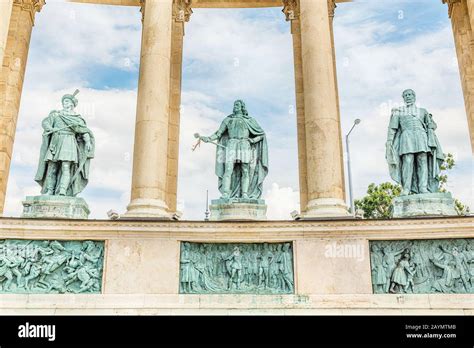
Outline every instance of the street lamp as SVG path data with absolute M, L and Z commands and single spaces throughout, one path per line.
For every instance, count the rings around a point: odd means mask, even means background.
M 205 217 L 205 221 L 209 221 L 209 217 L 210 213 L 209 208 L 209 199 L 208 190 L 206 190 L 206 204 Z
M 349 140 L 349 136 L 353 130 L 361 121 L 360 119 L 355 119 L 354 123 L 353 123 L 352 127 L 345 137 L 346 145 L 347 157 L 348 177 L 349 188 L 350 206 L 350 212 L 355 215 L 354 203 L 353 192 L 352 183 L 351 164 L 350 157 Z

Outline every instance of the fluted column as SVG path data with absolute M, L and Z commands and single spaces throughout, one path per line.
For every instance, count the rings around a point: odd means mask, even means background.
M 468 124 L 472 150 L 474 154 L 474 36 L 473 32 L 474 26 L 474 0 L 443 0 L 443 2 L 448 4 L 449 15 L 451 19 L 453 32 L 460 72 Z
M 299 11 L 301 31 L 301 42 L 304 100 L 306 146 L 307 196 L 308 202 L 303 216 L 308 218 L 348 216 L 348 211 L 344 201 L 345 197 L 341 137 L 334 53 L 328 1 L 299 0 Z
M 2 4 L 0 7 L 0 41 L 4 37 L 3 26 L 8 25 L 8 31 L 1 68 L 0 77 L 0 214 L 3 213 L 14 140 L 24 78 L 30 42 L 32 28 L 34 24 L 35 14 L 40 11 L 44 4 L 44 0 L 14 0 L 12 4 Z M 9 14 L 3 10 L 8 10 L 9 7 L 11 10 Z M 8 16 L 10 20 L 6 23 L 2 20 L 8 20 Z
M 143 28 L 136 119 L 131 197 L 125 217 L 137 217 L 172 218 L 166 203 L 169 121 L 170 117 L 170 84 L 171 62 L 172 32 L 172 20 L 173 0 L 147 0 L 142 4 L 143 20 Z

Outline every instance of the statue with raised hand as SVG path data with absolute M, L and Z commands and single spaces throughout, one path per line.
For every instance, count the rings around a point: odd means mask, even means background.
M 262 196 L 263 182 L 268 173 L 268 148 L 265 133 L 255 119 L 249 116 L 245 104 L 241 99 L 234 102 L 233 113 L 225 118 L 217 131 L 209 137 L 196 135 L 200 140 L 209 143 L 214 143 L 216 146 L 216 163 L 215 172 L 219 179 L 219 189 L 222 195 L 221 199 L 258 199 Z
M 41 193 L 48 195 L 70 196 L 74 197 L 84 189 L 88 182 L 89 176 L 90 161 L 94 156 L 95 146 L 95 142 L 93 134 L 87 126 L 83 117 L 73 109 L 79 104 L 76 96 L 79 91 L 77 90 L 72 94 L 67 94 L 62 97 L 63 110 L 53 110 L 48 117 L 43 120 L 42 125 L 44 130 L 38 169 L 35 179 L 42 187 Z

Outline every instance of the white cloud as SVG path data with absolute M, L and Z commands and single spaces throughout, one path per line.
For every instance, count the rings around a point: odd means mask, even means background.
M 273 183 L 270 189 L 266 193 L 265 195 L 267 207 L 267 218 L 270 220 L 291 219 L 290 213 L 294 211 L 299 211 L 299 192 L 290 187 L 279 187 L 278 183 Z

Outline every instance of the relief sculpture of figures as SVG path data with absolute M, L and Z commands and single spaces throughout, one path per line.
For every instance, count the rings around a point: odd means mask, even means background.
M 180 293 L 188 294 L 237 293 L 264 294 L 290 294 L 294 292 L 293 261 L 292 243 L 241 243 L 237 244 L 205 243 L 196 243 L 184 242 L 181 246 L 180 269 Z
M 75 196 L 81 192 L 88 183 L 89 177 L 90 160 L 94 157 L 95 142 L 93 134 L 80 114 L 77 114 L 74 109 L 78 104 L 76 96 L 79 91 L 77 89 L 74 94 L 67 94 L 62 97 L 62 101 L 63 109 L 51 112 L 48 117 L 43 120 L 42 125 L 44 132 L 40 155 L 39 165 L 35 179 L 42 187 L 41 193 L 48 195 Z
M 101 293 L 102 280 L 104 243 L 91 241 L 7 240 L 1 240 L 0 245 L 0 293 Z
M 394 200 L 394 217 L 402 217 L 430 215 L 455 215 L 454 202 L 450 193 L 440 192 L 440 185 L 439 178 L 441 167 L 445 157 L 435 131 L 437 127 L 432 115 L 425 109 L 416 106 L 416 93 L 411 89 L 407 89 L 402 94 L 405 106 L 392 109 L 388 130 L 386 148 L 386 158 L 389 168 L 390 175 L 393 180 L 402 186 L 401 196 Z M 420 195 L 416 197 L 409 197 L 409 195 Z
M 474 293 L 474 255 L 472 251 L 474 247 L 474 239 L 447 239 L 445 240 L 379 241 L 371 241 L 371 254 L 372 284 L 374 293 Z

